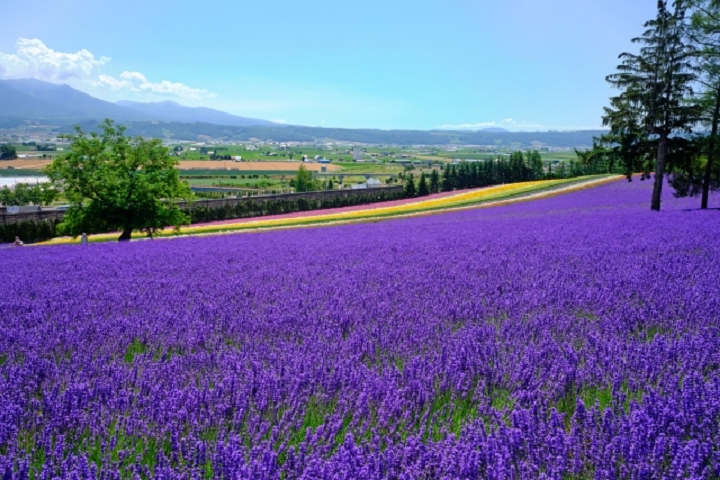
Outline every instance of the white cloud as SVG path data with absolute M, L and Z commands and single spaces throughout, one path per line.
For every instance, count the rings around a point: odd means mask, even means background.
M 213 98 L 217 96 L 206 89 L 193 88 L 181 83 L 164 80 L 160 82 L 151 82 L 142 73 L 135 71 L 125 71 L 117 78 L 100 72 L 101 68 L 110 62 L 110 58 L 104 56 L 97 58 L 86 49 L 73 53 L 58 52 L 48 47 L 39 39 L 19 38 L 16 43 L 16 52 L 8 54 L 0 52 L 0 78 L 26 78 L 30 77 L 51 82 L 79 81 L 97 87 L 103 87 L 115 90 L 125 90 L 135 92 L 144 92 L 193 99 Z
M 80 79 L 89 77 L 101 67 L 109 62 L 111 58 L 103 57 L 97 58 L 85 48 L 75 53 L 68 53 L 58 52 L 48 47 L 40 39 L 33 39 L 19 38 L 16 43 L 16 50 L 14 54 L 7 54 L 0 51 L 0 78 L 24 78 L 31 77 L 48 81 L 64 81 L 72 79 Z
M 121 78 L 131 81 L 138 81 L 143 83 L 147 83 L 147 80 L 145 76 L 139 72 L 132 72 L 126 71 L 121 74 Z
M 592 126 L 568 126 L 546 125 L 514 120 L 515 119 L 510 118 L 499 121 L 483 122 L 452 125 L 441 125 L 434 128 L 444 130 L 480 130 L 488 128 L 503 128 L 512 131 L 548 131 L 552 130 L 565 131 L 590 130 L 598 130 L 604 127 L 598 125 Z
M 142 73 L 126 71 L 121 74 L 119 79 L 106 75 L 99 75 L 98 78 L 100 84 L 107 86 L 115 90 L 127 90 L 136 92 L 145 91 L 159 94 L 163 94 L 190 99 L 196 99 L 213 98 L 217 96 L 205 89 L 192 88 L 181 83 L 172 82 L 165 80 L 161 82 L 157 83 L 150 82 Z
M 139 91 L 134 86 L 132 82 L 128 80 L 118 80 L 113 77 L 103 74 L 98 75 L 98 80 L 97 84 L 100 86 L 106 86 L 114 90 L 128 90 Z

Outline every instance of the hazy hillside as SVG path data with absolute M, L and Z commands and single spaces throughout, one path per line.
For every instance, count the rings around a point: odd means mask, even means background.
M 150 136 L 178 140 L 196 140 L 208 137 L 215 139 L 241 141 L 255 138 L 265 140 L 271 139 L 279 142 L 297 141 L 334 140 L 378 144 L 421 145 L 437 145 L 460 144 L 510 146 L 515 145 L 529 147 L 534 142 L 541 142 L 547 145 L 559 147 L 592 146 L 592 137 L 600 135 L 602 131 L 550 132 L 496 132 L 395 130 L 325 128 L 296 126 L 274 127 L 234 127 L 200 123 L 193 124 L 172 122 L 167 123 L 131 122 L 126 124 L 130 135 Z M 90 130 L 96 126 L 92 122 L 87 122 L 82 125 L 84 129 Z M 61 128 L 62 133 L 72 131 L 71 124 Z
M 0 125 L 7 127 L 20 124 L 25 121 L 50 122 L 55 124 L 96 123 L 106 118 L 111 118 L 118 121 L 147 121 L 160 120 L 168 122 L 201 122 L 233 126 L 281 126 L 273 122 L 236 116 L 213 109 L 184 107 L 174 102 L 143 103 L 130 101 L 113 103 L 98 99 L 67 85 L 59 85 L 34 79 L 20 79 L 16 80 L 0 80 Z
M 507 146 L 517 145 L 527 147 L 536 142 L 557 147 L 592 146 L 592 137 L 601 133 L 596 131 L 527 133 L 509 132 L 497 127 L 479 131 L 344 129 L 278 125 L 269 121 L 236 116 L 214 109 L 185 107 L 173 102 L 142 103 L 126 101 L 115 103 L 103 101 L 66 85 L 58 85 L 33 79 L 0 81 L 0 128 L 10 128 L 28 121 L 52 125 L 61 125 L 58 132 L 72 132 L 74 124 L 80 124 L 87 131 L 94 130 L 103 119 L 111 118 L 126 125 L 130 135 L 162 137 L 173 140 L 195 140 L 207 138 L 241 141 L 254 138 L 279 141 L 300 141 L 333 140 L 377 144 L 424 145 L 469 144 Z
M 220 125 L 237 126 L 280 126 L 279 124 L 264 120 L 242 117 L 233 115 L 217 110 L 208 108 L 200 107 L 195 108 L 183 106 L 171 101 L 155 102 L 147 102 L 149 103 L 126 101 L 120 101 L 115 104 L 139 113 L 154 120 L 170 121 L 191 123 L 200 122 Z
M 0 117 L 21 117 L 25 119 L 96 119 L 113 118 L 119 120 L 151 120 L 147 115 L 139 115 L 115 104 L 98 99 L 67 85 L 58 85 L 34 79 L 20 79 L 18 80 L 5 80 L 0 83 L 14 99 L 14 108 L 12 112 L 0 109 Z

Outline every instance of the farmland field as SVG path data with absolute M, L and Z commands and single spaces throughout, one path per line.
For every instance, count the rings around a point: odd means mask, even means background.
M 198 169 L 203 170 L 213 170 L 217 169 L 222 170 L 261 171 L 279 171 L 283 172 L 290 171 L 297 171 L 303 163 L 299 162 L 269 162 L 244 162 L 222 161 L 188 161 L 180 160 L 178 168 L 182 170 Z M 331 164 L 306 163 L 305 166 L 308 170 L 320 172 L 321 167 L 325 167 L 328 172 L 339 170 L 339 167 Z
M 12 167 L 14 169 L 34 169 L 39 170 L 50 164 L 52 161 L 51 159 L 34 158 L 30 159 L 26 159 L 4 160 L 0 161 L 0 169 L 8 169 L 8 167 Z
M 523 479 L 720 478 L 720 212 L 691 210 L 698 202 L 665 197 L 663 213 L 649 211 L 650 182 L 620 182 L 522 204 L 357 225 L 165 241 L 0 250 L 0 471 L 5 479 L 47 478 L 400 479 Z

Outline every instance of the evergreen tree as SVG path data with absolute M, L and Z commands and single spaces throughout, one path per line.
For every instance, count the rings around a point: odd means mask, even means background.
M 423 172 L 420 177 L 418 189 L 417 194 L 420 197 L 429 195 L 430 191 L 427 183 L 425 173 Z
M 463 162 L 457 165 L 457 190 L 463 190 L 468 187 L 467 162 Z
M 481 185 L 483 187 L 491 185 L 495 183 L 494 178 L 494 167 L 495 163 L 493 159 L 486 159 L 483 165 L 483 177 Z
M 720 0 L 691 0 L 691 4 L 696 8 L 692 16 L 690 36 L 698 48 L 697 63 L 699 68 L 698 83 L 701 89 L 695 100 L 701 110 L 701 124 L 710 131 L 708 135 L 696 136 L 693 140 L 696 145 L 685 152 L 689 155 L 682 156 L 680 170 L 672 176 L 672 184 L 676 191 L 676 196 L 701 196 L 701 209 L 707 209 L 710 190 L 720 190 L 720 165 L 716 161 L 720 144 L 718 137 L 718 125 L 720 121 Z
M 616 133 L 638 135 L 629 127 L 638 126 L 647 134 L 655 149 L 655 177 L 651 205 L 652 210 L 660 210 L 662 188 L 667 166 L 669 139 L 675 134 L 684 132 L 690 133 L 698 118 L 697 107 L 684 101 L 692 92 L 691 84 L 695 79 L 691 63 L 695 51 L 686 39 L 686 6 L 684 0 L 675 0 L 673 12 L 668 9 L 668 0 L 658 0 L 658 10 L 656 18 L 644 24 L 647 30 L 632 42 L 642 44 L 639 55 L 624 53 L 620 55 L 622 61 L 617 73 L 607 77 L 608 82 L 621 91 L 620 95 L 611 99 L 611 106 L 606 108 L 603 123 Z M 640 136 L 641 143 L 646 139 Z
M 433 169 L 430 175 L 430 192 L 433 194 L 438 193 L 440 190 L 440 177 L 436 169 Z
M 445 192 L 452 191 L 453 189 L 450 164 L 446 164 L 442 176 L 442 191 Z
M 478 166 L 477 162 L 474 162 L 470 164 L 469 176 L 469 186 L 472 188 L 476 188 L 479 186 L 478 179 Z
M 450 171 L 449 182 L 451 186 L 450 191 L 458 189 L 458 173 L 457 168 L 454 164 L 450 166 Z
M 544 174 L 542 158 L 539 152 L 536 150 L 529 154 L 528 159 L 529 166 L 530 172 L 530 180 L 541 180 Z
M 406 176 L 404 188 L 405 197 L 412 198 L 416 196 L 416 190 L 414 178 L 413 173 Z

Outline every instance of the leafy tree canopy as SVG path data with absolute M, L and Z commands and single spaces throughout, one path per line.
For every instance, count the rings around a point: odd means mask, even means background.
M 57 196 L 57 190 L 48 183 L 44 183 L 36 185 L 31 185 L 22 183 L 18 183 L 12 190 L 7 187 L 0 188 L 0 204 L 8 206 L 23 206 L 31 204 L 38 205 L 49 205 Z
M 320 190 L 320 186 L 318 184 L 313 178 L 312 172 L 308 170 L 305 166 L 301 164 L 299 168 L 295 178 L 290 181 L 290 186 L 294 188 L 296 192 L 306 192 Z
M 0 160 L 11 160 L 17 158 L 17 154 L 16 149 L 14 146 L 8 144 L 0 145 Z
M 101 133 L 85 134 L 78 126 L 75 133 L 62 136 L 71 142 L 71 152 L 57 158 L 46 168 L 46 172 L 54 185 L 61 189 L 71 205 L 60 227 L 61 233 L 76 236 L 83 232 L 121 231 L 120 241 L 129 241 L 134 230 L 143 230 L 151 236 L 154 231 L 169 226 L 179 227 L 189 223 L 189 219 L 175 204 L 175 200 L 191 198 L 191 193 L 186 183 L 180 181 L 176 163 L 159 139 L 132 138 L 124 136 L 124 128 L 107 119 L 100 127 Z

